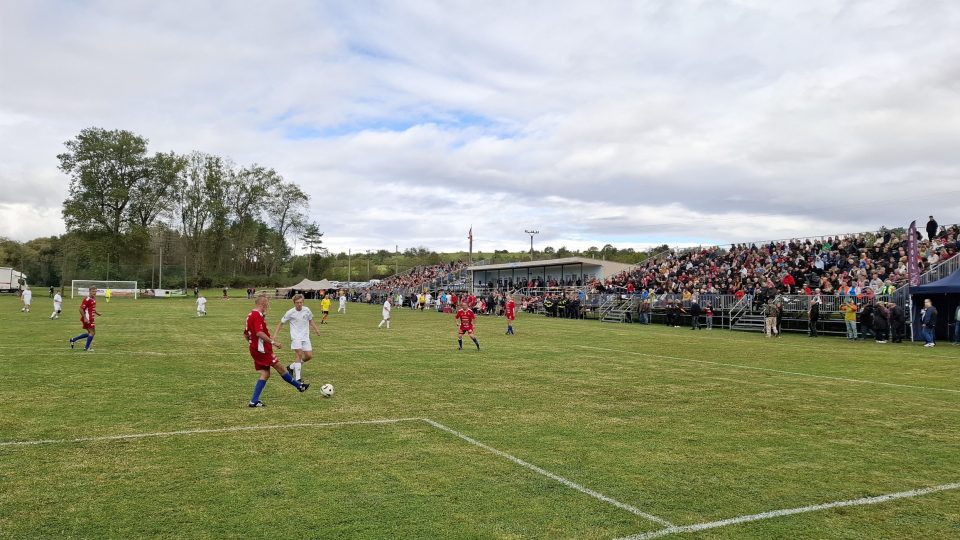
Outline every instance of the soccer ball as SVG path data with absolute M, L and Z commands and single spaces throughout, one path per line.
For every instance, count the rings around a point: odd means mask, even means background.
M 335 394 L 335 390 L 332 384 L 327 383 L 320 387 L 320 393 L 325 397 L 331 397 Z

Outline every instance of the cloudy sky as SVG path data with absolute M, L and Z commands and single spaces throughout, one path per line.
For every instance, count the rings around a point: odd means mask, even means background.
M 825 234 L 903 225 L 932 213 L 943 223 L 960 221 L 960 2 L 949 0 L 782 1 L 724 0 L 482 2 L 470 1 L 60 1 L 0 0 L 0 235 L 21 240 L 64 232 L 60 209 L 68 187 L 54 157 L 84 126 L 130 129 L 150 139 L 151 151 L 205 151 L 270 166 L 307 189 L 329 248 L 359 250 L 423 245 L 438 250 L 466 249 L 466 230 L 473 224 L 476 250 L 521 249 L 529 243 L 524 228 L 540 229 L 539 245 L 567 246 L 714 243 Z

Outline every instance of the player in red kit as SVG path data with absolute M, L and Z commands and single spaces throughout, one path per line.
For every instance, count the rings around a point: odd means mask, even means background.
M 260 374 L 252 397 L 248 405 L 250 407 L 264 407 L 265 405 L 259 398 L 270 376 L 270 368 L 275 369 L 285 381 L 295 387 L 301 392 L 305 392 L 309 387 L 310 383 L 301 383 L 294 379 L 272 352 L 274 347 L 280 348 L 280 344 L 271 337 L 266 323 L 265 316 L 269 306 L 269 300 L 267 296 L 261 294 L 256 297 L 255 308 L 248 314 L 244 334 L 249 343 L 249 350 L 254 362 L 254 367 Z
M 459 327 L 458 330 L 458 350 L 462 350 L 463 342 L 463 335 L 468 334 L 476 346 L 478 351 L 480 350 L 480 345 L 474 334 L 474 326 L 473 321 L 475 320 L 476 316 L 470 308 L 465 305 L 461 305 L 455 315 Z
M 76 342 L 82 339 L 86 339 L 84 351 L 90 352 L 94 350 L 91 347 L 95 334 L 95 316 L 101 315 L 96 309 L 96 299 L 97 287 L 90 287 L 88 291 L 88 297 L 84 298 L 80 307 L 80 320 L 83 329 L 83 333 L 69 340 L 72 350 Z
M 506 335 L 515 335 L 513 328 L 513 322 L 516 317 L 516 306 L 515 302 L 512 297 L 508 295 L 505 305 L 504 314 L 507 320 L 507 328 Z

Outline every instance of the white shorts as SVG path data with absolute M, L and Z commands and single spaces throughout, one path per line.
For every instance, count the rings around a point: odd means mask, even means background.
M 312 351 L 312 345 L 309 338 L 302 340 L 292 340 L 290 347 L 293 350 L 300 350 L 308 352 Z

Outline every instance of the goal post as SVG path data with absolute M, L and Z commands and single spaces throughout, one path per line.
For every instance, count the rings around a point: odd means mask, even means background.
M 97 287 L 97 296 L 105 296 L 107 289 L 110 289 L 112 297 L 127 297 L 135 299 L 139 297 L 138 281 L 118 281 L 96 280 L 71 280 L 71 298 L 88 296 L 89 287 Z

